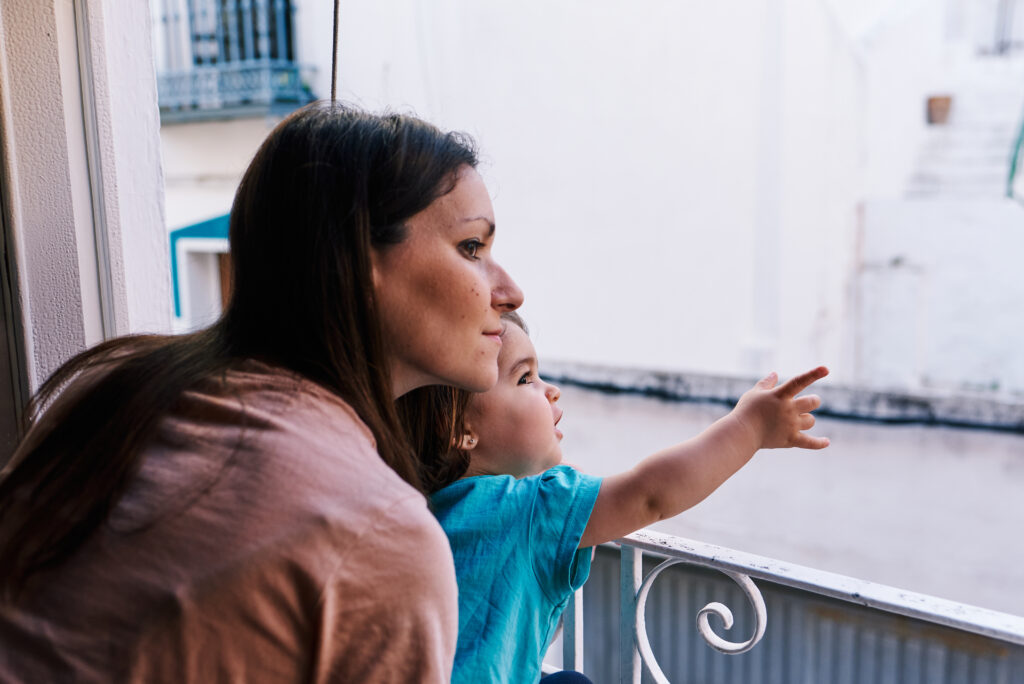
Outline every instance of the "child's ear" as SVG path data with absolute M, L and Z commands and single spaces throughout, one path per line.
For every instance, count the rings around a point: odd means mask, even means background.
M 477 436 L 473 433 L 472 429 L 468 429 L 463 435 L 457 446 L 457 448 L 463 451 L 472 451 L 477 446 L 478 442 Z

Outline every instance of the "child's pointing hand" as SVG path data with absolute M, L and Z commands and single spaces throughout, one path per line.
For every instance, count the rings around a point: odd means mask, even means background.
M 734 410 L 734 416 L 745 428 L 753 433 L 756 442 L 763 448 L 797 447 L 811 449 L 821 449 L 830 445 L 827 438 L 810 436 L 804 432 L 814 426 L 816 418 L 810 413 L 821 405 L 821 399 L 816 395 L 796 396 L 802 391 L 828 374 L 828 368 L 820 366 L 795 377 L 776 387 L 777 374 L 773 372 L 759 382 L 741 397 Z

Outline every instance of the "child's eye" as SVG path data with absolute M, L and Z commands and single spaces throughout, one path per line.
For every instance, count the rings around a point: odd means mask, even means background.
M 477 251 L 483 246 L 482 242 L 474 238 L 465 241 L 460 244 L 460 247 L 466 256 L 473 259 L 477 258 Z
M 532 372 L 528 371 L 522 375 L 516 383 L 520 385 L 525 384 L 531 384 Z

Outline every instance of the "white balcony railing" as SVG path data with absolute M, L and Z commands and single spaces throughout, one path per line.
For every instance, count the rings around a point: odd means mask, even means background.
M 645 679 L 668 683 L 648 638 L 647 598 L 657 578 L 674 566 L 698 566 L 718 572 L 737 584 L 750 606 L 734 606 L 747 612 L 746 630 L 735 642 L 725 639 L 710 626 L 709 615 L 718 615 L 727 630 L 733 625 L 732 610 L 721 603 L 711 602 L 693 614 L 674 614 L 672 621 L 693 622 L 711 649 L 756 660 L 742 673 L 727 676 L 728 665 L 712 660 L 715 654 L 693 658 L 705 672 L 691 672 L 694 681 L 827 682 L 969 683 L 1024 682 L 1024 618 L 937 598 L 668 535 L 643 530 L 620 540 L 618 682 L 636 684 Z M 563 615 L 562 660 L 565 668 L 585 672 L 600 681 L 611 681 L 612 672 L 586 672 L 583 630 L 583 590 L 579 591 Z M 782 615 L 769 627 L 770 612 L 755 580 L 789 597 L 805 595 L 815 603 L 810 609 L 787 606 L 785 597 L 773 596 L 772 604 Z M 662 560 L 645 577 L 642 572 L 644 553 Z M 777 631 L 773 646 L 756 648 L 764 635 Z

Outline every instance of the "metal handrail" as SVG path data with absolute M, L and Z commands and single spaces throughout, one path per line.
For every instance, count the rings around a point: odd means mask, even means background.
M 638 684 L 641 680 L 641 668 L 645 666 L 655 682 L 667 682 L 647 642 L 645 613 L 647 592 L 659 574 L 670 565 L 685 563 L 712 569 L 724 573 L 739 584 L 751 602 L 755 613 L 754 634 L 744 642 L 733 644 L 714 634 L 707 623 L 707 614 L 712 611 L 724 619 L 727 630 L 731 624 L 731 611 L 721 604 L 711 603 L 698 613 L 698 629 L 712 647 L 726 653 L 739 653 L 752 649 L 765 633 L 767 618 L 764 602 L 753 580 L 758 579 L 817 595 L 840 600 L 892 614 L 920 620 L 1016 645 L 1024 645 L 1024 617 L 1003 613 L 713 545 L 647 530 L 642 530 L 616 541 L 621 552 L 620 597 L 620 682 Z M 582 593 L 580 589 L 566 608 L 562 637 L 563 663 L 578 670 L 582 667 L 583 636 L 582 631 Z M 643 552 L 666 559 L 644 578 L 641 573 Z
M 1024 116 L 1022 116 L 1020 127 L 1013 148 L 1008 173 L 1006 189 L 1006 197 L 1023 201 L 1024 199 L 1017 197 L 1014 192 L 1014 185 L 1017 174 L 1018 167 L 1022 161 L 1022 148 L 1024 148 Z
M 922 620 L 1014 644 L 1024 645 L 1024 617 L 1003 613 L 794 564 L 647 530 L 641 530 L 619 541 L 624 545 L 719 570 L 726 570 L 823 596 L 842 600 L 890 613 Z

